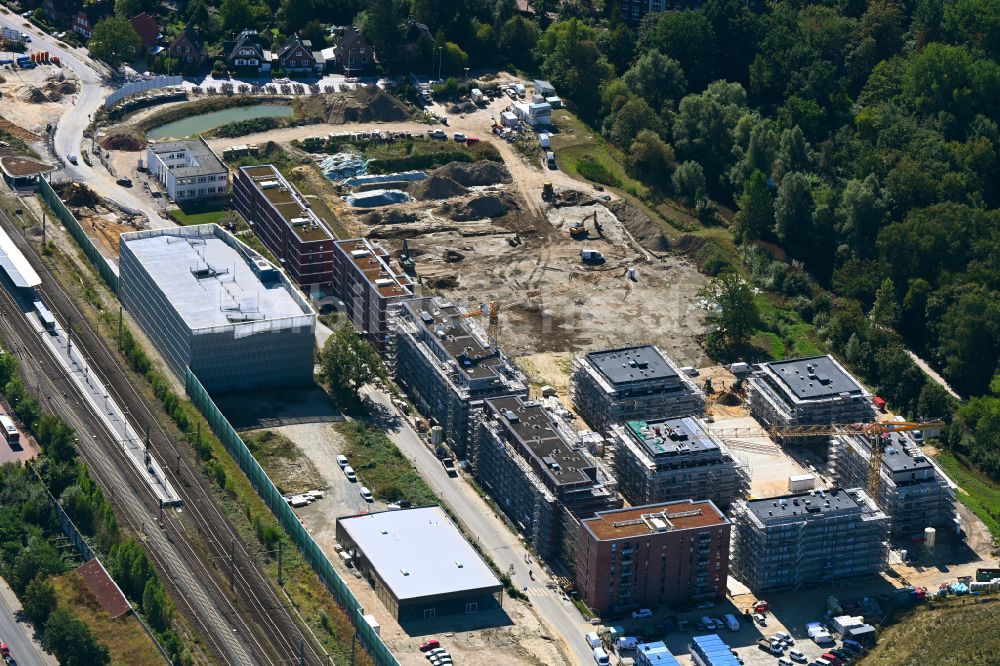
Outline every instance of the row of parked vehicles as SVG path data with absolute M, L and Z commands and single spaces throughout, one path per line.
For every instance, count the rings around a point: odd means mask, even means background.
M 420 648 L 432 666 L 453 666 L 453 659 L 447 649 L 443 648 L 438 640 L 432 638 L 421 643 Z
M 787 632 L 779 631 L 769 638 L 762 638 L 758 640 L 757 644 L 760 649 L 777 657 L 778 666 L 793 666 L 797 664 L 808 664 L 808 666 L 847 666 L 854 663 L 867 650 L 861 644 L 850 640 L 845 640 L 841 648 L 831 647 L 819 657 L 810 662 L 807 656 L 800 650 L 793 648 L 795 641 Z

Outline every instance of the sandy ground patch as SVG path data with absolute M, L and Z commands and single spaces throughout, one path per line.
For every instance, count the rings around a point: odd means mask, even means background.
M 54 124 L 63 112 L 65 106 L 72 103 L 75 92 L 65 94 L 58 91 L 62 83 L 69 83 L 74 89 L 78 87 L 75 75 L 68 69 L 62 69 L 53 65 L 40 65 L 34 69 L 18 70 L 3 70 L 0 85 L 0 117 L 37 135 L 43 135 L 47 124 Z M 61 82 L 54 81 L 61 75 L 65 77 L 65 81 Z M 56 94 L 51 94 L 47 87 L 56 89 Z M 39 101 L 26 101 L 26 96 Z M 65 90 L 72 90 L 68 85 Z

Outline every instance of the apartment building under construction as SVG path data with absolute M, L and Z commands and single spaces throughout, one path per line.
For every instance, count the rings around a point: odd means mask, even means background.
M 508 396 L 485 399 L 482 410 L 477 415 L 477 437 L 470 447 L 470 457 L 477 480 L 534 548 L 548 561 L 561 564 L 571 571 L 575 566 L 580 520 L 622 506 L 613 476 L 599 461 L 589 455 L 586 445 L 538 403 L 519 396 Z
M 885 566 L 889 518 L 862 489 L 856 488 L 846 490 L 835 488 L 755 500 L 737 500 L 732 511 L 733 528 L 730 573 L 757 594 L 775 589 L 797 589 L 803 585 L 822 584 L 849 578 L 876 574 Z
M 925 527 L 945 527 L 951 529 L 961 526 L 954 507 L 956 487 L 930 459 L 904 433 L 898 433 L 882 446 L 879 493 L 874 499 L 890 518 L 893 535 L 906 536 L 922 535 Z M 864 436 L 838 436 L 831 441 L 830 461 L 837 483 L 842 486 L 865 486 L 869 475 L 871 455 L 871 443 Z
M 831 355 L 759 364 L 746 382 L 751 414 L 764 426 L 818 425 L 836 423 L 853 423 L 870 422 L 875 418 L 871 394 Z M 817 437 L 807 441 L 825 443 L 829 437 Z M 807 439 L 796 438 L 799 443 Z
M 611 427 L 611 441 L 614 447 L 615 472 L 621 492 L 632 505 L 678 501 L 691 498 L 711 500 L 725 511 L 736 500 L 747 496 L 750 486 L 749 466 L 732 455 L 725 445 L 710 433 L 701 419 L 694 417 L 648 421 L 632 421 Z
M 636 347 L 592 352 L 573 358 L 570 391 L 570 397 L 577 411 L 594 430 L 607 435 L 612 425 L 628 421 L 678 417 L 703 413 L 705 396 L 659 347 L 647 345 Z
M 469 410 L 479 407 L 486 398 L 508 395 L 529 395 L 526 377 L 498 348 L 488 342 L 485 335 L 463 309 L 440 297 L 425 297 L 402 302 L 394 323 L 396 344 L 394 357 L 396 378 L 420 411 L 442 427 L 445 438 L 459 459 L 471 458 L 467 450 L 470 431 Z

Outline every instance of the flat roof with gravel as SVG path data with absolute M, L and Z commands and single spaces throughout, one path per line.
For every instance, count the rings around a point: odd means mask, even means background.
M 613 386 L 676 377 L 677 373 L 655 347 L 648 345 L 638 347 L 626 348 L 587 353 L 586 357 L 606 378 Z
M 340 524 L 396 598 L 401 601 L 446 594 L 477 591 L 500 591 L 502 584 L 438 505 L 393 511 L 388 511 L 338 518 Z
M 775 377 L 779 379 L 784 386 L 800 400 L 814 400 L 846 394 L 865 394 L 863 387 L 830 356 L 821 356 L 761 364 L 771 370 Z

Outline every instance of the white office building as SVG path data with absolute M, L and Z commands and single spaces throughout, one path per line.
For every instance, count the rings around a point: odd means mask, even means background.
M 222 161 L 211 149 L 202 137 L 197 140 L 151 143 L 147 148 L 147 167 L 150 174 L 165 187 L 168 198 L 180 204 L 201 200 L 229 197 L 229 170 Z

